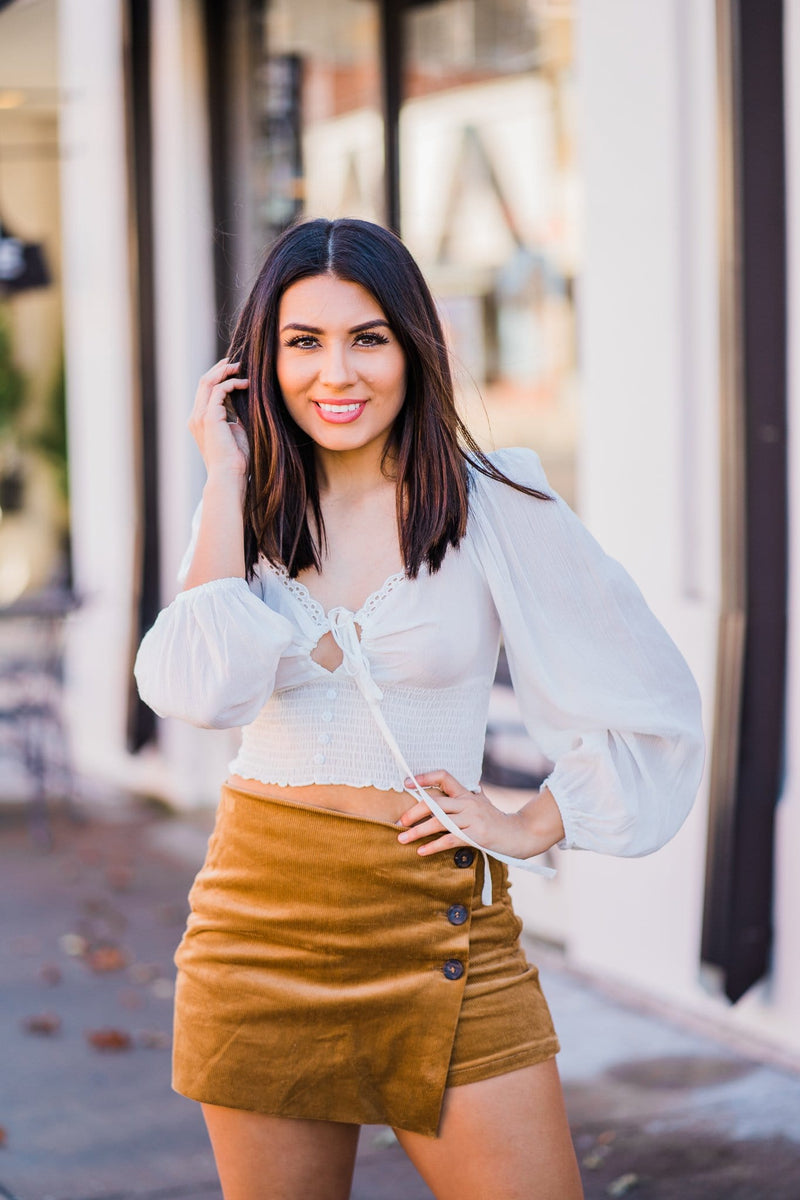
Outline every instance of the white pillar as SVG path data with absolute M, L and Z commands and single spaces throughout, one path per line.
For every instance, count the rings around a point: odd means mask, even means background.
M 132 412 L 131 283 L 129 275 L 121 7 L 110 0 L 60 0 L 58 12 L 60 83 L 63 99 L 60 127 L 64 322 L 70 464 L 71 518 L 75 586 L 83 604 L 71 622 L 67 648 L 68 699 L 77 768 L 91 777 L 118 780 L 125 770 L 126 692 L 132 627 L 134 482 L 132 452 Z
M 65 331 L 69 419 L 72 525 L 76 588 L 84 603 L 71 624 L 68 648 L 69 707 L 77 767 L 90 779 L 150 791 L 187 806 L 212 801 L 229 759 L 233 735 L 194 730 L 173 721 L 161 724 L 159 745 L 132 757 L 126 750 L 125 732 L 134 628 L 135 420 L 132 387 L 136 359 L 131 343 L 133 282 L 130 278 L 122 8 L 109 0 L 59 0 L 60 67 L 65 100 L 62 120 Z M 202 465 L 185 426 L 197 380 L 215 354 L 212 244 L 203 33 L 199 0 L 155 0 L 151 22 L 153 182 L 162 603 L 167 603 L 175 593 L 175 573 L 202 484 Z

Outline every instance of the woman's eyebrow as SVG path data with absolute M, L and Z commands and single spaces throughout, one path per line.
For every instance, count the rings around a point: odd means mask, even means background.
M 382 318 L 375 318 L 377 319 L 367 321 L 351 328 L 348 332 L 351 334 L 357 333 L 381 326 L 389 329 L 389 322 Z M 311 333 L 319 335 L 323 334 L 324 330 L 311 325 L 300 323 L 288 323 L 281 328 L 281 333 L 291 330 Z
M 348 332 L 352 334 L 362 332 L 368 329 L 379 327 L 389 328 L 389 323 L 385 319 L 379 318 L 374 320 L 368 321 L 354 327 L 352 327 Z

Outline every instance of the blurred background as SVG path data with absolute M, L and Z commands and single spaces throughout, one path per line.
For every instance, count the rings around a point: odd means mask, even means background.
M 401 232 L 435 290 L 456 360 L 459 404 L 482 445 L 535 447 L 556 487 L 636 581 L 691 663 L 703 695 L 710 756 L 703 791 L 681 835 L 653 860 L 618 862 L 581 854 L 560 856 L 557 879 L 518 878 L 515 900 L 530 932 L 556 946 L 570 964 L 762 1040 L 800 1062 L 800 872 L 800 790 L 792 729 L 800 727 L 800 557 L 793 421 L 800 417 L 800 1 L 784 0 L 64 0 L 0 2 L 0 769 L 3 800 L 38 805 L 61 794 L 150 795 L 181 811 L 213 806 L 236 736 L 159 720 L 137 700 L 130 669 L 140 637 L 170 598 L 204 471 L 185 427 L 198 377 L 225 350 L 229 326 L 271 240 L 296 217 L 354 215 L 385 223 Z M 540 763 L 501 674 L 492 707 L 486 771 L 500 784 L 534 784 Z

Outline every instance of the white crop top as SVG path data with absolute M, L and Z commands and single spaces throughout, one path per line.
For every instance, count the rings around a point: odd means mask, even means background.
M 552 493 L 535 453 L 514 448 L 490 456 L 507 476 L 555 496 L 552 502 L 531 497 L 473 471 L 468 530 L 458 549 L 449 550 L 438 573 L 423 567 L 416 581 L 394 574 L 354 613 L 338 606 L 325 613 L 303 585 L 263 559 L 250 583 L 239 577 L 215 580 L 179 594 L 143 639 L 134 668 L 140 695 L 158 714 L 213 728 L 244 726 L 240 751 L 229 767 L 232 772 L 270 785 L 344 784 L 410 792 L 464 841 L 470 842 L 426 791 L 403 787 L 406 776 L 444 768 L 470 790 L 478 789 L 490 692 L 502 633 L 516 693 L 529 734 L 555 766 L 545 783 L 558 804 L 566 831 L 562 845 L 633 857 L 655 851 L 677 831 L 692 805 L 702 772 L 703 748 L 698 691 L 683 658 L 623 568 L 603 551 L 561 498 Z M 343 652 L 343 662 L 331 673 L 309 655 L 328 630 Z M 552 875 L 537 858 L 522 861 L 488 850 L 493 858 Z M 181 568 L 188 571 L 194 536 Z

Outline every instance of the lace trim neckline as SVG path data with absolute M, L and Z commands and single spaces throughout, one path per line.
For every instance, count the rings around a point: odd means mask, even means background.
M 275 564 L 267 560 L 269 568 L 278 578 L 303 609 L 313 620 L 316 625 L 328 629 L 329 619 L 321 603 L 313 597 L 304 583 L 290 576 L 285 566 Z M 355 623 L 362 625 L 364 620 L 368 620 L 391 592 L 407 579 L 405 572 L 401 571 L 389 576 L 380 587 L 371 593 L 357 611 L 353 614 Z

